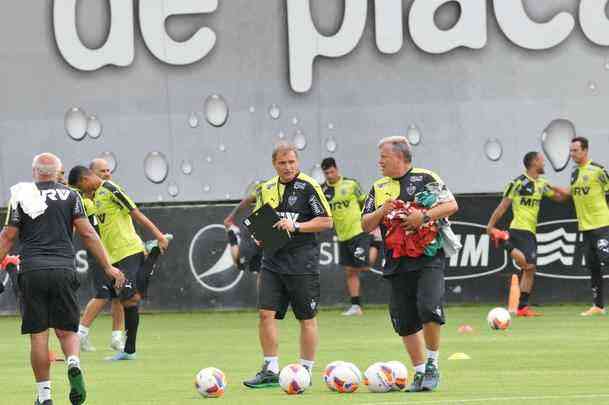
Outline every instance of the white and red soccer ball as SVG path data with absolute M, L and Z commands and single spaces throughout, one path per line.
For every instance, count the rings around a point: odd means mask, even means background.
M 215 398 L 223 396 L 227 385 L 225 374 L 219 369 L 212 367 L 202 369 L 198 372 L 195 378 L 195 386 L 197 390 L 203 397 L 210 398 Z
M 493 309 L 488 313 L 487 320 L 489 327 L 494 330 L 505 330 L 510 326 L 511 322 L 511 317 L 509 313 L 506 309 L 499 307 Z
M 346 362 L 342 361 L 338 360 L 339 361 L 334 361 L 328 364 L 324 370 L 322 377 L 324 384 L 332 391 L 337 391 L 334 387 L 330 378 L 330 376 L 333 370 L 339 365 L 344 363 Z
M 334 362 L 329 364 L 324 372 L 324 380 L 329 389 L 341 393 L 351 393 L 356 391 L 362 383 L 362 376 L 360 370 L 353 363 L 345 362 Z
M 408 371 L 406 366 L 402 363 L 398 361 L 391 361 L 384 363 L 390 367 L 393 373 L 393 383 L 391 389 L 393 391 L 400 391 L 406 388 L 408 381 Z
M 379 393 L 383 393 L 391 391 L 395 384 L 395 377 L 391 366 L 383 362 L 377 362 L 368 367 L 364 374 L 365 378 L 364 383 L 367 385 L 370 392 Z
M 303 366 L 299 364 L 291 364 L 284 367 L 279 374 L 279 383 L 282 389 L 289 395 L 302 394 L 310 386 L 311 378 L 309 371 Z

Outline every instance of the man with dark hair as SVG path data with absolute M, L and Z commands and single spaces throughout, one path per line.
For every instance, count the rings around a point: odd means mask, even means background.
M 122 305 L 118 297 L 111 297 L 110 291 L 106 287 L 107 281 L 103 274 L 94 268 L 98 265 L 94 261 L 90 261 L 95 292 L 95 296 L 89 300 L 86 306 L 80 322 L 78 334 L 80 339 L 80 346 L 82 351 L 96 351 L 89 339 L 89 329 L 96 318 L 106 305 L 111 298 L 112 330 L 110 344 L 110 348 L 117 351 L 122 351 L 124 347 L 123 329 L 124 325 L 124 313 Z M 89 168 L 98 176 L 103 180 L 112 180 L 112 174 L 109 166 L 106 160 L 100 158 L 96 158 L 91 161 Z M 83 201 L 87 214 L 95 229 L 99 229 L 97 216 L 95 214 L 96 210 L 92 194 L 83 195 Z
M 592 307 L 580 314 L 584 316 L 603 315 L 607 312 L 604 307 L 603 280 L 603 270 L 609 262 L 609 208 L 607 202 L 607 193 L 609 193 L 609 175 L 603 166 L 589 159 L 589 143 L 587 138 L 577 137 L 572 140 L 570 147 L 570 157 L 576 164 L 572 171 L 570 188 L 563 188 L 557 189 L 560 199 L 565 201 L 572 197 L 575 208 L 579 230 L 583 236 L 586 262 L 591 274 L 591 284 L 593 303 Z
M 415 369 L 415 374 L 409 392 L 431 391 L 439 387 L 440 377 L 438 365 L 441 327 L 444 323 L 443 297 L 445 289 L 444 280 L 444 269 L 446 265 L 446 257 L 442 248 L 436 249 L 443 242 L 438 242 L 434 247 L 412 256 L 395 251 L 389 244 L 387 221 L 400 221 L 399 227 L 392 227 L 392 231 L 400 232 L 400 227 L 410 234 L 437 228 L 437 221 L 448 217 L 458 211 L 458 206 L 453 196 L 438 175 L 431 171 L 413 167 L 411 148 L 407 138 L 399 136 L 383 138 L 379 143 L 380 165 L 384 177 L 375 182 L 364 204 L 362 223 L 363 230 L 369 232 L 380 225 L 385 247 L 385 262 L 383 274 L 391 283 L 390 316 L 395 332 L 401 337 Z M 429 194 L 433 189 L 435 204 L 431 209 L 413 211 L 408 215 L 394 215 L 396 208 L 407 203 L 416 202 L 415 197 L 420 194 Z M 427 363 L 425 359 L 425 349 L 427 349 Z
M 290 233 L 291 237 L 287 244 L 272 254 L 264 250 L 258 290 L 259 326 L 259 337 L 264 359 L 262 369 L 252 378 L 243 382 L 248 388 L 258 388 L 278 386 L 279 371 L 277 320 L 283 319 L 290 304 L 300 324 L 300 363 L 311 373 L 313 368 L 318 341 L 318 336 L 316 316 L 320 299 L 319 248 L 315 234 L 333 228 L 330 208 L 321 189 L 315 180 L 300 172 L 297 150 L 293 145 L 282 142 L 275 146 L 272 156 L 272 163 L 278 175 L 263 183 L 260 188 L 260 205 L 268 204 L 277 211 L 282 219 L 273 226 Z
M 339 264 L 344 267 L 346 274 L 346 282 L 349 295 L 351 299 L 351 306 L 342 314 L 348 316 L 363 315 L 360 296 L 360 272 L 369 270 L 370 266 L 377 260 L 379 248 L 378 241 L 374 243 L 372 235 L 364 232 L 361 225 L 361 211 L 366 196 L 362 191 L 359 183 L 355 180 L 341 176 L 334 158 L 328 157 L 320 163 L 326 180 L 321 187 L 331 208 L 334 226 L 339 243 Z
M 102 269 L 110 279 L 112 288 L 122 288 L 126 278 L 116 268 L 112 267 L 107 253 L 86 217 L 79 194 L 56 181 L 61 162 L 54 154 L 44 153 L 35 157 L 33 163 L 33 177 L 36 183 L 19 183 L 11 188 L 11 199 L 4 228 L 0 234 L 0 262 L 18 240 L 21 259 L 21 268 L 18 280 L 20 292 L 22 315 L 22 334 L 30 334 L 31 350 L 31 364 L 36 380 L 38 393 L 35 405 L 52 405 L 48 341 L 50 328 L 54 328 L 66 358 L 70 387 L 69 400 L 74 405 L 83 404 L 87 398 L 79 357 L 79 345 L 76 333 L 78 325 L 79 309 L 76 293 L 79 283 L 75 269 L 75 252 L 72 240 L 73 229 L 78 233 L 86 247 L 99 261 Z
M 103 180 L 92 171 L 84 166 L 76 166 L 69 173 L 69 184 L 79 189 L 84 194 L 92 194 L 96 209 L 96 216 L 98 220 L 100 237 L 110 256 L 112 263 L 125 274 L 127 281 L 123 289 L 117 295 L 109 285 L 104 286 L 110 298 L 119 297 L 124 308 L 125 318 L 126 339 L 124 350 L 119 352 L 108 360 L 134 360 L 136 356 L 136 340 L 139 323 L 139 302 L 146 295 L 150 275 L 143 270 L 144 258 L 144 246 L 134 227 L 133 219 L 155 236 L 158 242 L 158 246 L 163 253 L 167 248 L 169 243 L 167 238 L 137 207 L 120 186 L 108 180 Z
M 540 152 L 533 151 L 525 154 L 523 161 L 526 171 L 507 185 L 501 201 L 491 216 L 487 226 L 487 232 L 498 244 L 502 243 L 521 270 L 520 283 L 520 298 L 516 316 L 523 317 L 532 317 L 542 315 L 529 307 L 529 298 L 533 288 L 536 268 L 537 247 L 536 232 L 540 206 L 542 198 L 551 198 L 558 201 L 554 189 L 541 175 L 545 173 L 545 162 L 544 157 Z M 513 219 L 509 227 L 509 232 L 498 231 L 496 224 L 512 206 Z

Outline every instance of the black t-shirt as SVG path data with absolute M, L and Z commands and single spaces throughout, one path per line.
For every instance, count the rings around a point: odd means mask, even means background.
M 5 224 L 19 229 L 19 253 L 21 257 L 21 271 L 48 269 L 75 269 L 75 251 L 72 240 L 74 219 L 87 217 L 81 200 L 78 194 L 69 188 L 59 183 L 53 182 L 41 182 L 36 184 L 44 198 L 48 207 L 43 214 L 33 219 L 23 211 L 20 205 L 15 206 L 11 200 Z
M 331 216 L 329 205 L 320 187 L 315 180 L 300 172 L 292 181 L 286 184 L 280 182 L 277 176 L 263 183 L 258 190 L 259 195 L 260 205 L 267 203 L 276 210 L 279 215 L 283 218 L 290 219 L 291 221 L 301 223 L 309 221 L 316 217 Z M 288 251 L 309 244 L 316 244 L 316 233 L 294 233 L 288 243 L 281 249 L 277 252 Z
M 438 202 L 447 202 L 454 199 L 452 194 L 437 174 L 431 171 L 414 167 L 409 170 L 405 175 L 399 178 L 391 178 L 387 177 L 377 180 L 374 184 L 364 204 L 363 214 L 368 214 L 373 212 L 381 206 L 386 201 L 390 199 L 398 199 L 408 203 L 414 201 L 416 194 L 426 190 L 430 187 L 434 187 L 441 191 Z M 385 264 L 383 274 L 387 276 L 400 272 L 418 270 L 422 268 L 434 260 L 445 260 L 445 255 L 441 248 L 435 256 L 422 256 L 418 258 L 402 257 L 394 259 L 392 250 L 385 249 Z M 386 235 L 387 229 L 381 221 L 380 227 L 382 236 L 384 241 Z

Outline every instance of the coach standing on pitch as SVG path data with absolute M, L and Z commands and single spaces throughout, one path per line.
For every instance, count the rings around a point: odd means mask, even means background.
M 394 329 L 402 338 L 415 369 L 415 375 L 408 392 L 430 391 L 438 388 L 440 378 L 438 363 L 441 325 L 445 323 L 442 303 L 444 292 L 444 270 L 447 261 L 441 248 L 434 256 L 423 255 L 415 258 L 403 257 L 393 258 L 393 250 L 385 248 L 385 256 L 384 275 L 391 283 L 390 314 Z M 384 177 L 375 182 L 365 202 L 362 221 L 364 231 L 369 232 L 380 225 L 382 234 L 385 240 L 387 229 L 382 222 L 393 209 L 396 201 L 413 202 L 417 193 L 426 191 L 426 185 L 433 184 L 439 189 L 438 204 L 425 212 L 420 211 L 414 212 L 403 219 L 402 226 L 407 230 L 416 230 L 422 225 L 454 214 L 458 209 L 457 203 L 440 178 L 434 172 L 413 167 L 411 147 L 406 138 L 397 136 L 382 139 L 379 143 L 380 158 L 379 163 Z M 425 360 L 425 347 L 428 355 L 427 364 Z
M 243 382 L 248 388 L 259 388 L 277 386 L 279 369 L 277 319 L 283 319 L 290 304 L 296 318 L 300 323 L 300 363 L 311 372 L 313 367 L 318 340 L 316 316 L 320 297 L 319 265 L 319 249 L 315 233 L 331 229 L 333 225 L 329 205 L 320 187 L 314 179 L 300 172 L 297 152 L 294 146 L 282 142 L 275 147 L 271 159 L 278 175 L 260 185 L 260 204 L 268 204 L 275 209 L 282 218 L 274 227 L 290 232 L 291 240 L 273 255 L 263 254 L 258 292 L 259 324 L 259 338 L 264 357 L 262 369 L 254 378 Z
M 22 334 L 30 334 L 31 346 L 31 363 L 37 384 L 38 394 L 36 405 L 52 405 L 48 343 L 48 328 L 54 328 L 66 358 L 70 388 L 69 401 L 74 405 L 82 404 L 87 397 L 79 359 L 79 341 L 77 335 L 79 316 L 79 309 L 76 293 L 79 283 L 75 269 L 75 252 L 72 240 L 73 228 L 79 234 L 88 250 L 97 258 L 102 268 L 110 278 L 115 280 L 115 288 L 121 288 L 125 280 L 121 272 L 110 265 L 109 258 L 96 233 L 87 219 L 80 197 L 76 192 L 56 181 L 61 162 L 54 154 L 45 153 L 35 157 L 33 161 L 33 176 L 36 183 L 19 183 L 11 188 L 11 199 L 5 226 L 0 234 L 0 262 L 18 239 L 21 258 L 21 269 L 18 280 L 22 302 Z

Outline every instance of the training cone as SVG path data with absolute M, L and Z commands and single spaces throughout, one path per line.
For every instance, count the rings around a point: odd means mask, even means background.
M 508 310 L 510 314 L 514 314 L 517 312 L 519 301 L 520 294 L 519 281 L 517 274 L 513 274 L 511 280 L 509 293 L 508 306 Z
M 455 353 L 448 357 L 448 360 L 467 360 L 471 359 L 471 357 L 464 353 L 458 352 L 460 353 Z
M 59 358 L 53 350 L 49 350 L 49 362 L 60 362 L 64 361 L 64 359 L 60 357 Z

